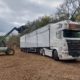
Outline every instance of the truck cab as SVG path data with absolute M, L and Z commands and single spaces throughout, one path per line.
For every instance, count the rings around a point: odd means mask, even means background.
M 56 47 L 57 49 L 59 59 L 66 60 L 76 59 L 80 59 L 80 23 L 76 22 L 69 21 L 65 21 L 58 24 L 61 26 L 57 27 L 56 31 L 56 35 L 57 39 L 56 37 L 57 41 L 56 39 L 57 43 L 56 41 L 57 45 Z

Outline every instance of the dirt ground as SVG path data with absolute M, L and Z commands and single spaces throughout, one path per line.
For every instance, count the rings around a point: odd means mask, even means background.
M 29 53 L 29 54 L 21 52 L 19 51 L 21 50 L 17 50 L 15 54 L 16 55 L 11 56 L 1 55 L 0 58 L 0 80 L 80 80 L 80 61 L 69 61 L 71 62 L 67 61 L 66 62 L 60 61 L 55 61 L 52 59 L 48 57 L 44 57 L 39 55 Z

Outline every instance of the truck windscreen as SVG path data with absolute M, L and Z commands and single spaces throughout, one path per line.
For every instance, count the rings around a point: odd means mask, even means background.
M 63 29 L 63 36 L 69 38 L 80 38 L 80 30 L 69 30 L 65 29 L 64 31 Z

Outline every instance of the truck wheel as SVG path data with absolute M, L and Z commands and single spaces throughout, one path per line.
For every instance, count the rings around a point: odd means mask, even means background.
M 54 50 L 52 54 L 52 58 L 57 61 L 59 60 L 58 54 L 57 50 Z
M 31 53 L 30 47 L 29 49 L 28 47 L 26 52 L 28 53 Z
M 45 54 L 45 50 L 44 49 L 40 49 L 40 55 L 44 56 Z
M 14 55 L 15 51 L 13 49 L 9 49 L 6 51 L 6 55 Z

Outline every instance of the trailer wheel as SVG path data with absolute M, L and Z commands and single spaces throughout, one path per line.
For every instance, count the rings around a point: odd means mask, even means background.
M 9 49 L 6 51 L 6 55 L 14 55 L 15 51 L 13 49 Z
M 59 59 L 57 50 L 53 50 L 52 57 L 54 60 L 58 61 Z
M 45 54 L 45 50 L 44 49 L 40 49 L 40 55 L 44 56 Z
M 28 53 L 28 48 L 26 48 L 26 53 Z

